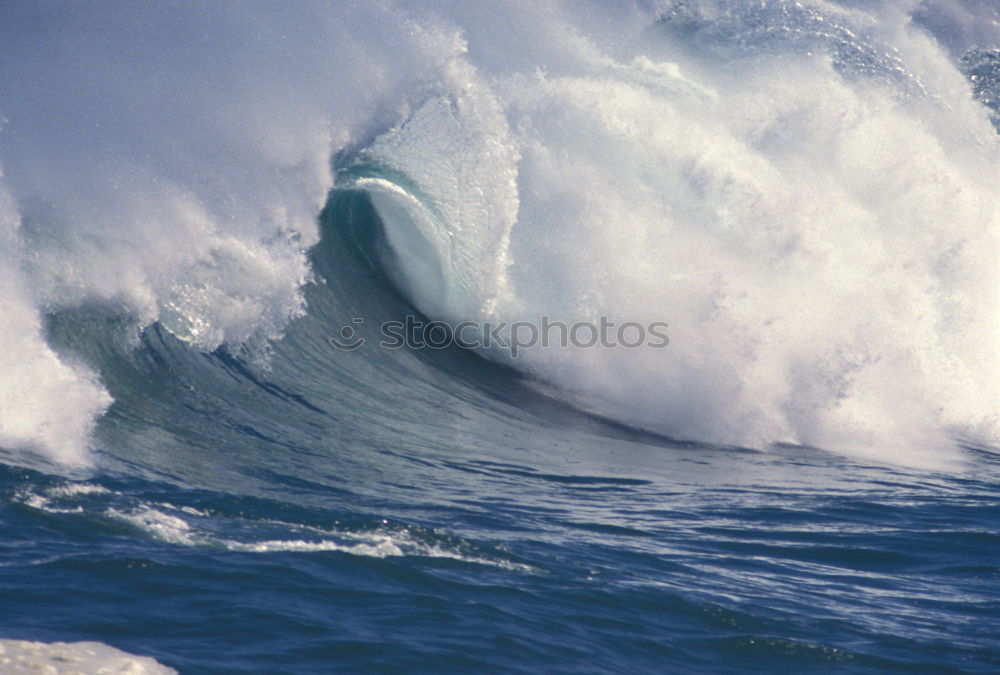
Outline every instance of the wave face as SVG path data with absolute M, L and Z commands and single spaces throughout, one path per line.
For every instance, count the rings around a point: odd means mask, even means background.
M 744 672 L 751 663 L 770 671 L 996 670 L 996 565 L 1000 375 L 1000 135 L 1000 13 L 988 0 L 828 1 L 492 2 L 386 0 L 372 3 L 0 3 L 0 521 L 0 597 L 6 638 L 39 642 L 96 641 L 189 672 L 469 671 L 526 672 Z M 379 348 L 385 324 L 408 318 L 449 323 L 666 323 L 669 345 L 630 348 L 528 347 L 516 355 L 497 347 Z M 366 341 L 353 350 L 334 347 L 345 336 Z

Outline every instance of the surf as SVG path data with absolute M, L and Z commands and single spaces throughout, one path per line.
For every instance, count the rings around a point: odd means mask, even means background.
M 934 466 L 960 458 L 959 441 L 997 442 L 995 361 L 998 349 L 995 180 L 999 149 L 988 106 L 989 59 L 964 60 L 972 33 L 933 34 L 933 3 L 912 11 L 882 5 L 699 2 L 600 15 L 552 6 L 531 10 L 498 9 L 523 37 L 525 51 L 513 55 L 489 35 L 489 21 L 446 4 L 417 21 L 404 7 L 308 9 L 312 22 L 296 22 L 265 7 L 236 18 L 187 10 L 172 16 L 149 10 L 168 37 L 137 52 L 148 68 L 170 70 L 156 90 L 130 82 L 128 69 L 101 62 L 105 43 L 136 46 L 128 18 L 68 12 L 74 64 L 43 66 L 27 37 L 10 43 L 14 61 L 35 64 L 6 83 L 24 94 L 5 103 L 6 128 L 0 136 L 9 305 L 5 343 L 21 379 L 39 381 L 24 400 L 5 400 L 3 444 L 84 466 L 106 414 L 128 390 L 113 384 L 114 358 L 134 363 L 136 346 L 172 340 L 193 359 L 232 359 L 262 382 L 299 322 L 331 334 L 352 323 L 371 291 L 339 280 L 343 270 L 316 263 L 333 241 L 316 216 L 350 192 L 364 195 L 377 217 L 378 246 L 365 253 L 406 305 L 430 320 L 513 322 L 542 315 L 568 323 L 602 319 L 671 325 L 668 350 L 532 349 L 514 361 L 491 351 L 479 355 L 586 413 L 677 440 L 761 449 L 780 443 L 813 446 L 890 462 Z M 66 317 L 99 317 L 122 326 L 104 353 L 72 333 Z M 63 103 L 49 102 L 53 77 L 83 78 L 98 72 L 110 82 L 106 96 L 79 91 Z M 170 44 L 195 44 L 202 20 L 225 42 L 179 56 Z M 43 10 L 7 9 L 23 25 L 44 25 Z M 346 53 L 365 54 L 333 79 L 329 67 Z M 270 23 L 287 28 L 260 43 L 246 39 Z M 320 353 L 317 340 L 310 363 L 331 368 L 337 355 Z M 81 132 L 100 116 L 113 131 Z M 637 36 L 630 42 L 608 40 L 608 30 Z M 246 56 L 212 61 L 213 49 Z M 352 228 L 343 213 L 330 227 Z

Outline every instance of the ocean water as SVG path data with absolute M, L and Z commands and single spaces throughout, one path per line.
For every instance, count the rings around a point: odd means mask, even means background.
M 942 672 L 997 673 L 1000 660 L 1000 8 L 986 0 L 885 1 L 385 2 L 369 3 L 2 3 L 0 16 L 0 639 L 96 645 L 0 643 L 0 671 L 36 672 L 43 662 L 94 673 L 129 652 L 184 673 L 478 672 Z M 542 324 L 659 326 L 665 339 L 633 345 L 517 344 Z M 387 326 L 434 322 L 443 331 L 389 344 Z M 465 339 L 485 326 L 500 338 L 490 346 Z

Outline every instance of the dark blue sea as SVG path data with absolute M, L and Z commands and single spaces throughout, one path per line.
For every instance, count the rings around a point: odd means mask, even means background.
M 1000 147 L 992 121 L 1000 90 L 1000 15 L 990 2 L 775 2 L 314 4 L 4 3 L 0 8 L 0 279 L 0 638 L 44 643 L 96 641 L 186 673 L 1000 673 L 1000 352 L 998 278 Z M 488 346 L 465 341 L 476 329 L 546 316 L 566 322 L 663 322 L 669 345 Z M 442 331 L 387 345 L 385 327 L 436 321 Z M 70 672 L 25 666 L 0 660 L 0 672 Z

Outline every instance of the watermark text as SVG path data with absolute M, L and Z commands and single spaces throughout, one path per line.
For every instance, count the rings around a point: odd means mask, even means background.
M 529 349 L 540 348 L 662 348 L 671 343 L 666 331 L 669 326 L 666 322 L 639 323 L 634 321 L 616 322 L 604 317 L 597 320 L 571 323 L 555 320 L 545 316 L 536 321 L 492 322 L 465 321 L 454 324 L 442 321 L 428 321 L 418 316 L 408 315 L 403 320 L 382 322 L 378 327 L 378 347 L 382 349 L 431 349 L 438 350 L 456 346 L 472 349 L 501 350 L 516 358 Z M 337 349 L 348 351 L 360 348 L 373 340 L 362 335 L 365 322 L 363 318 L 354 318 L 327 341 Z

